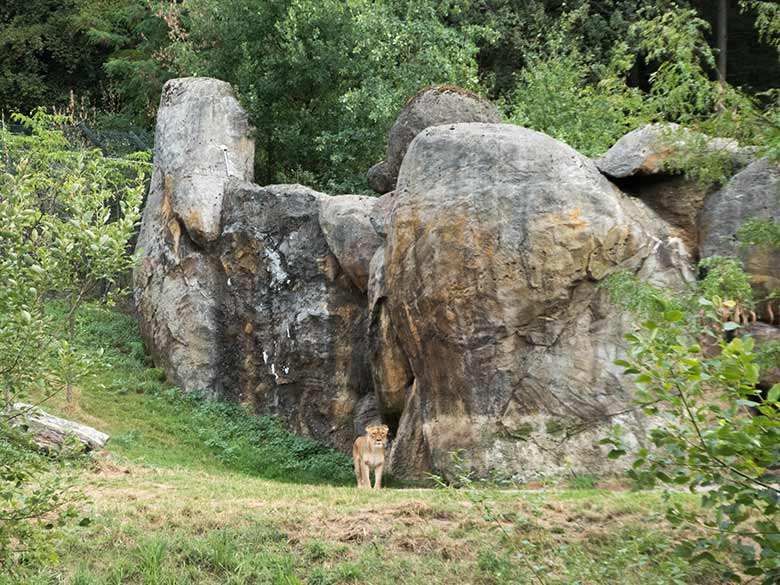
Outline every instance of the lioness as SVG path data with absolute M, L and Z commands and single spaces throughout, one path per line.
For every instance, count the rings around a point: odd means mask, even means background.
M 374 470 L 375 478 L 374 489 L 380 489 L 385 455 L 385 448 L 389 428 L 385 425 L 366 427 L 366 434 L 357 438 L 353 445 L 353 455 L 354 467 L 358 488 L 371 488 L 370 477 L 370 469 Z

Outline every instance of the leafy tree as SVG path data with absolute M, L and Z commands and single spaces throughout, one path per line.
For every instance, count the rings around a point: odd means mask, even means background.
M 725 566 L 724 578 L 737 580 L 738 573 L 762 578 L 762 583 L 776 583 L 780 577 L 780 547 L 777 542 L 780 494 L 778 469 L 780 464 L 780 385 L 760 390 L 758 386 L 761 368 L 778 366 L 776 347 L 759 353 L 751 337 L 749 321 L 740 317 L 740 307 L 750 303 L 751 293 L 748 279 L 735 259 L 711 258 L 704 263 L 706 277 L 687 294 L 661 290 L 622 272 L 609 278 L 605 285 L 615 303 L 633 312 L 642 325 L 628 335 L 628 357 L 615 362 L 637 381 L 637 402 L 655 423 L 648 436 L 650 446 L 640 449 L 630 475 L 643 483 L 660 482 L 673 490 L 685 487 L 700 494 L 703 512 L 687 510 L 671 497 L 668 501 L 667 518 L 674 524 L 700 527 L 705 535 L 682 543 L 677 552 L 689 558 L 715 560 L 714 553 Z M 611 457 L 620 457 L 627 452 L 618 430 L 603 443 L 612 445 Z
M 581 51 L 579 37 L 582 22 L 588 18 L 587 8 L 580 8 L 564 15 L 551 30 L 543 42 L 527 52 L 527 65 L 517 76 L 517 89 L 506 105 L 513 123 L 542 131 L 570 145 L 587 155 L 594 156 L 603 153 L 622 135 L 652 118 L 651 106 L 641 90 L 629 86 L 626 81 L 629 70 L 633 67 L 635 58 L 624 41 L 614 47 L 609 63 L 600 66 L 592 55 Z
M 215 0 L 192 0 L 180 14 L 180 24 L 187 32 L 172 46 L 180 72 L 226 79 L 236 87 L 257 130 L 257 178 L 261 182 L 300 180 L 338 193 L 365 189 L 364 172 L 383 156 L 388 129 L 406 99 L 427 85 L 448 83 L 477 88 L 476 47 L 466 34 L 443 25 L 441 4 L 433 0 L 395 2 L 360 0 L 345 3 L 337 0 L 272 0 L 261 3 L 245 0 L 226 3 Z
M 88 44 L 85 31 L 78 21 L 77 12 L 85 0 L 8 0 L 0 4 L 0 45 L 3 49 L 0 53 L 0 110 L 8 114 L 16 111 L 29 112 L 39 105 L 64 106 L 69 102 L 71 90 L 79 97 L 84 96 L 91 100 L 100 90 L 102 51 Z
M 66 385 L 70 394 L 71 384 L 95 362 L 95 357 L 74 350 L 72 320 L 82 302 L 100 280 L 111 281 L 132 262 L 125 249 L 137 223 L 144 181 L 144 163 L 105 160 L 100 152 L 71 151 L 60 127 L 67 120 L 38 111 L 32 117 L 17 115 L 13 119 L 29 128 L 30 135 L 11 134 L 4 126 L 0 127 L 0 153 L 2 157 L 0 180 L 0 384 L 3 390 L 0 402 L 0 566 L 10 567 L 20 560 L 51 559 L 50 540 L 57 533 L 49 530 L 71 517 L 69 484 L 62 472 L 59 458 L 51 459 L 35 452 L 25 434 L 12 424 L 20 412 L 12 406 L 37 387 L 45 400 Z M 53 295 L 61 295 L 69 302 L 70 331 L 63 331 L 46 311 L 45 299 Z
M 83 5 L 78 14 L 79 23 L 85 30 L 86 40 L 89 46 L 105 55 L 101 65 L 105 86 L 102 99 L 102 108 L 108 110 L 110 115 L 101 117 L 97 123 L 103 126 L 152 128 L 154 122 L 163 84 L 172 76 L 170 57 L 166 51 L 170 40 L 168 27 L 165 21 L 164 5 L 153 4 L 150 0 L 91 0 Z

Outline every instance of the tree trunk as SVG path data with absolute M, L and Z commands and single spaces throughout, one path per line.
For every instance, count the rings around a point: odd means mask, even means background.
M 73 380 L 72 364 L 69 363 L 66 370 L 66 402 L 71 404 L 73 396 L 72 384 Z M 73 348 L 75 326 L 74 321 L 75 321 L 74 308 L 70 309 L 68 317 L 68 325 L 69 329 L 68 334 L 69 350 L 72 354 Z
M 717 43 L 718 49 L 718 72 L 721 85 L 725 85 L 727 78 L 727 46 L 728 32 L 727 28 L 728 12 L 728 0 L 719 0 L 718 11 Z
M 110 438 L 108 435 L 91 427 L 51 415 L 39 408 L 28 404 L 21 403 L 9 404 L 2 410 L 2 414 L 8 415 L 11 425 L 22 425 L 30 432 L 35 443 L 44 448 L 58 448 L 66 444 L 70 440 L 74 440 L 80 444 L 87 450 L 95 450 L 102 449 Z

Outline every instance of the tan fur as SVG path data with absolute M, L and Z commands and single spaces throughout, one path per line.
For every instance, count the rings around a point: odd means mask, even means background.
M 373 468 L 375 477 L 374 489 L 380 489 L 385 456 L 385 449 L 389 428 L 385 425 L 366 427 L 366 434 L 357 438 L 353 445 L 353 455 L 354 467 L 358 488 L 371 489 L 370 472 Z

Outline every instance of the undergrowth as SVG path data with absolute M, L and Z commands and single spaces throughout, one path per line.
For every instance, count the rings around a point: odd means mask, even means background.
M 258 417 L 236 404 L 207 400 L 166 384 L 164 373 L 153 365 L 145 352 L 135 319 L 118 311 L 92 304 L 86 307 L 76 322 L 76 345 L 83 351 L 103 350 L 101 366 L 95 376 L 83 381 L 78 403 L 79 412 L 70 412 L 71 408 L 55 399 L 50 405 L 65 411 L 69 415 L 81 415 L 88 425 L 92 414 L 113 437 L 108 447 L 120 455 L 154 465 L 170 466 L 215 463 L 229 469 L 265 478 L 295 482 L 345 484 L 352 482 L 351 462 L 347 456 L 311 439 L 294 435 L 285 429 L 280 420 L 269 416 Z M 64 319 L 65 306 L 57 302 L 50 302 L 47 309 L 55 318 Z

